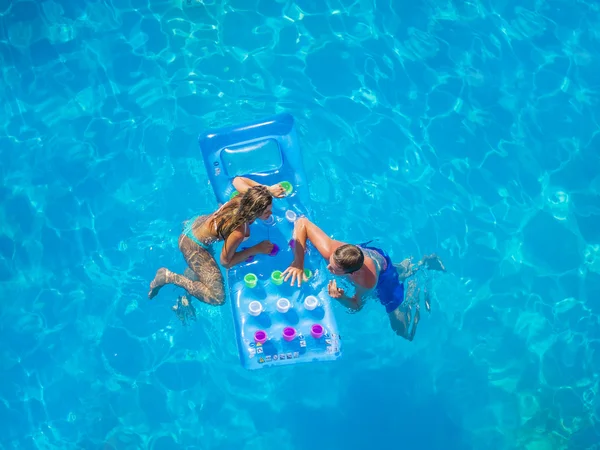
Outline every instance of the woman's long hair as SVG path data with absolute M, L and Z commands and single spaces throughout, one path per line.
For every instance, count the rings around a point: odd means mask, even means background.
M 215 214 L 213 221 L 216 225 L 216 233 L 221 239 L 226 240 L 230 234 L 244 223 L 251 223 L 263 214 L 268 207 L 272 204 L 272 197 L 267 187 L 261 185 L 250 188 L 243 194 L 238 195 L 222 206 Z

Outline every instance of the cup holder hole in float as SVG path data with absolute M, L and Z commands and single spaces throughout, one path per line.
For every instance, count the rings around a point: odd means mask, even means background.
M 261 314 L 262 310 L 263 310 L 262 305 L 259 301 L 251 301 L 248 306 L 248 308 L 249 314 L 253 316 L 257 316 Z
M 275 219 L 273 215 L 270 215 L 267 219 L 263 220 L 263 224 L 267 225 L 269 226 L 274 224 L 275 223 Z
M 291 194 L 293 191 L 293 186 L 290 182 L 286 181 L 282 181 L 278 184 L 284 189 L 286 196 L 292 195 Z
M 297 217 L 297 215 L 294 211 L 290 210 L 287 210 L 285 214 L 286 219 L 290 222 L 292 223 L 296 221 Z
M 280 270 L 276 270 L 272 272 L 271 277 L 271 281 L 276 285 L 281 285 L 283 282 L 283 274 Z
M 289 342 L 293 340 L 296 336 L 296 332 L 295 328 L 291 327 L 285 327 L 283 330 L 282 335 L 283 339 Z
M 312 311 L 312 310 L 316 309 L 319 304 L 319 303 L 318 299 L 314 296 L 310 295 L 305 298 L 304 302 L 304 306 L 306 310 Z
M 254 335 L 254 339 L 256 343 L 264 344 L 267 341 L 268 337 L 266 332 L 262 330 L 257 330 Z
M 311 327 L 311 334 L 314 338 L 318 339 L 322 337 L 325 331 L 322 325 L 318 324 L 313 324 Z
M 291 307 L 291 302 L 287 299 L 285 298 L 281 298 L 277 300 L 276 307 L 277 311 L 283 314 L 287 313 Z
M 249 273 L 244 276 L 244 281 L 245 285 L 249 288 L 252 288 L 256 287 L 258 281 L 258 277 L 254 274 L 253 273 Z

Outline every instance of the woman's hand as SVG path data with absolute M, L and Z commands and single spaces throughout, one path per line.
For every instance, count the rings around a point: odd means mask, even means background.
M 264 240 L 254 246 L 254 250 L 255 249 L 257 254 L 269 254 L 272 252 L 274 244 L 267 240 Z
M 286 193 L 285 189 L 278 183 L 267 188 L 273 197 L 280 198 L 284 197 Z
M 337 287 L 337 284 L 335 280 L 331 280 L 329 283 L 328 288 L 328 292 L 331 297 L 335 299 L 337 299 L 342 298 L 345 294 L 345 293 L 344 289 L 340 288 Z
M 306 281 L 309 279 L 305 276 L 303 265 L 298 263 L 294 260 L 290 266 L 283 272 L 284 280 L 286 283 L 291 276 L 291 282 L 290 284 L 292 287 L 297 279 L 298 287 L 301 287 L 302 281 Z

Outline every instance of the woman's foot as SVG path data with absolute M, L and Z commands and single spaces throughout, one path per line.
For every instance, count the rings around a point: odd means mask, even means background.
M 164 268 L 160 268 L 156 273 L 155 277 L 150 285 L 150 290 L 148 294 L 148 298 L 151 299 L 155 297 L 159 292 L 162 287 L 168 283 L 167 278 L 168 273 L 169 273 L 168 269 Z

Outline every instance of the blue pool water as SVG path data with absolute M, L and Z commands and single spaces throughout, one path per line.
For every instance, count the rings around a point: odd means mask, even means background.
M 400 449 L 595 449 L 600 441 L 600 126 L 600 5 L 594 0 L 375 1 L 371 0 L 132 0 L 110 1 L 0 0 L 0 286 L 0 447 L 8 449 Z M 167 286 L 154 301 L 147 301 L 148 285 L 158 267 L 185 269 L 176 241 L 183 221 L 217 206 L 197 146 L 197 135 L 204 130 L 284 112 L 296 117 L 316 222 L 336 238 L 356 242 L 378 237 L 395 260 L 437 251 L 449 272 L 434 278 L 432 315 L 423 314 L 414 343 L 392 334 L 381 306 L 374 303 L 352 316 L 336 305 L 337 322 L 344 339 L 344 357 L 337 362 L 249 372 L 238 364 L 230 309 L 197 305 L 199 319 L 184 328 L 170 310 L 181 290 Z

